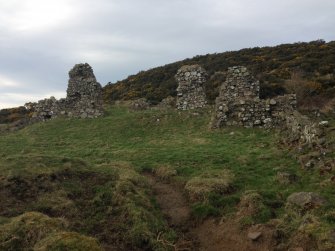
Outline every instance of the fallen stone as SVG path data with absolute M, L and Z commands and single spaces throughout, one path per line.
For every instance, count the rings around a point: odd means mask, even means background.
M 249 232 L 248 234 L 248 238 L 252 240 L 252 241 L 256 241 L 257 240 L 261 237 L 262 233 L 260 232 Z
M 276 100 L 272 99 L 271 99 L 269 103 L 271 104 L 269 105 L 276 105 L 277 104 Z
M 319 126 L 326 127 L 330 124 L 329 123 L 328 121 L 321 121 L 320 123 L 319 121 Z
M 326 200 L 316 193 L 312 192 L 297 192 L 292 194 L 287 198 L 287 202 L 290 204 L 297 206 L 301 208 L 307 209 L 311 209 L 319 207 L 325 204 L 326 202 Z
M 145 98 L 141 98 L 139 99 L 133 100 L 130 104 L 130 108 L 134 110 L 145 110 L 150 108 L 150 104 Z

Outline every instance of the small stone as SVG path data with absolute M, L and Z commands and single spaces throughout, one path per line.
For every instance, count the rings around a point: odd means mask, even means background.
M 261 237 L 262 233 L 260 232 L 249 232 L 248 234 L 248 238 L 252 240 L 252 241 L 256 241 L 257 240 Z
M 290 204 L 298 206 L 302 208 L 316 208 L 321 206 L 325 204 L 326 203 L 325 199 L 316 193 L 312 192 L 297 192 L 292 194 L 287 198 L 287 202 Z
M 319 126 L 326 127 L 330 124 L 329 123 L 328 121 L 321 121 L 320 123 L 319 121 Z
M 305 164 L 305 168 L 310 169 L 314 167 L 315 166 L 315 162 L 312 158 L 312 160 L 310 160 Z
M 254 124 L 256 125 L 260 125 L 261 123 L 261 121 L 259 120 L 255 120 Z
M 272 99 L 270 99 L 270 103 L 269 101 L 270 105 L 276 105 L 277 104 L 276 100 Z

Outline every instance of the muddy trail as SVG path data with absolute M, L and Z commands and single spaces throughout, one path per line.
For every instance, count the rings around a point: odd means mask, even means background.
M 144 175 L 147 177 L 157 203 L 162 212 L 170 227 L 175 230 L 179 237 L 178 243 L 172 244 L 174 249 L 179 251 L 194 250 L 199 250 L 196 248 L 198 241 L 194 237 L 189 231 L 190 227 L 189 225 L 190 221 L 191 210 L 188 202 L 184 195 L 181 187 L 176 183 L 164 181 L 150 174 Z
M 162 181 L 151 175 L 147 175 L 149 181 L 152 188 L 157 202 L 164 215 L 167 219 L 170 226 L 173 227 L 180 228 L 189 220 L 190 214 L 190 209 L 187 201 L 180 188 L 175 184 L 170 183 Z
M 174 181 L 164 181 L 150 174 L 146 174 L 158 205 L 171 228 L 175 230 L 179 237 L 178 243 L 171 245 L 175 251 L 184 251 L 188 250 L 197 251 L 268 251 L 273 250 L 272 231 L 263 226 L 255 226 L 252 231 L 258 231 L 262 232 L 262 236 L 257 241 L 253 241 L 248 238 L 248 230 L 242 230 L 239 225 L 237 219 L 231 219 L 224 221 L 217 219 L 208 219 L 200 223 L 192 219 L 190 204 L 186 197 L 182 186 Z

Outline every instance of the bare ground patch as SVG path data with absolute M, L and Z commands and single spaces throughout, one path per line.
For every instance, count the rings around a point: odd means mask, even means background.
M 152 175 L 146 175 L 149 181 L 153 191 L 154 195 L 159 206 L 164 215 L 167 219 L 170 226 L 176 227 L 180 227 L 186 223 L 189 220 L 191 211 L 186 198 L 181 190 L 177 184 L 173 184 L 167 181 L 163 181 L 157 178 Z

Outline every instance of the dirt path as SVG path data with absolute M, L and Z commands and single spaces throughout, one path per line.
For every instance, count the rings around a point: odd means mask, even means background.
M 248 239 L 246 230 L 241 230 L 240 226 L 236 220 L 232 219 L 220 223 L 219 220 L 209 219 L 198 225 L 192 224 L 190 216 L 191 211 L 188 202 L 183 193 L 183 189 L 177 184 L 173 182 L 170 183 L 164 182 L 152 175 L 148 174 L 146 176 L 150 183 L 156 200 L 168 222 L 170 227 L 174 229 L 179 234 L 180 239 L 175 246 L 175 250 L 209 251 L 271 251 L 271 244 L 270 229 L 263 228 L 254 230 L 260 230 L 263 234 L 261 238 L 256 243 Z
M 248 239 L 247 235 L 248 231 L 242 230 L 236 220 L 232 219 L 227 220 L 226 222 L 220 223 L 212 219 L 208 219 L 192 231 L 193 235 L 197 236 L 200 244 L 199 251 L 269 251 L 273 250 L 272 235 L 272 229 L 264 226 L 256 227 L 255 226 L 254 231 L 259 231 L 263 233 L 259 240 L 255 241 Z
M 157 202 L 163 213 L 167 219 L 169 224 L 173 228 L 179 228 L 183 226 L 189 219 L 190 215 L 190 209 L 186 200 L 182 192 L 176 184 L 167 183 L 160 180 L 151 175 L 146 175 L 149 180 L 150 184 L 151 185 Z

